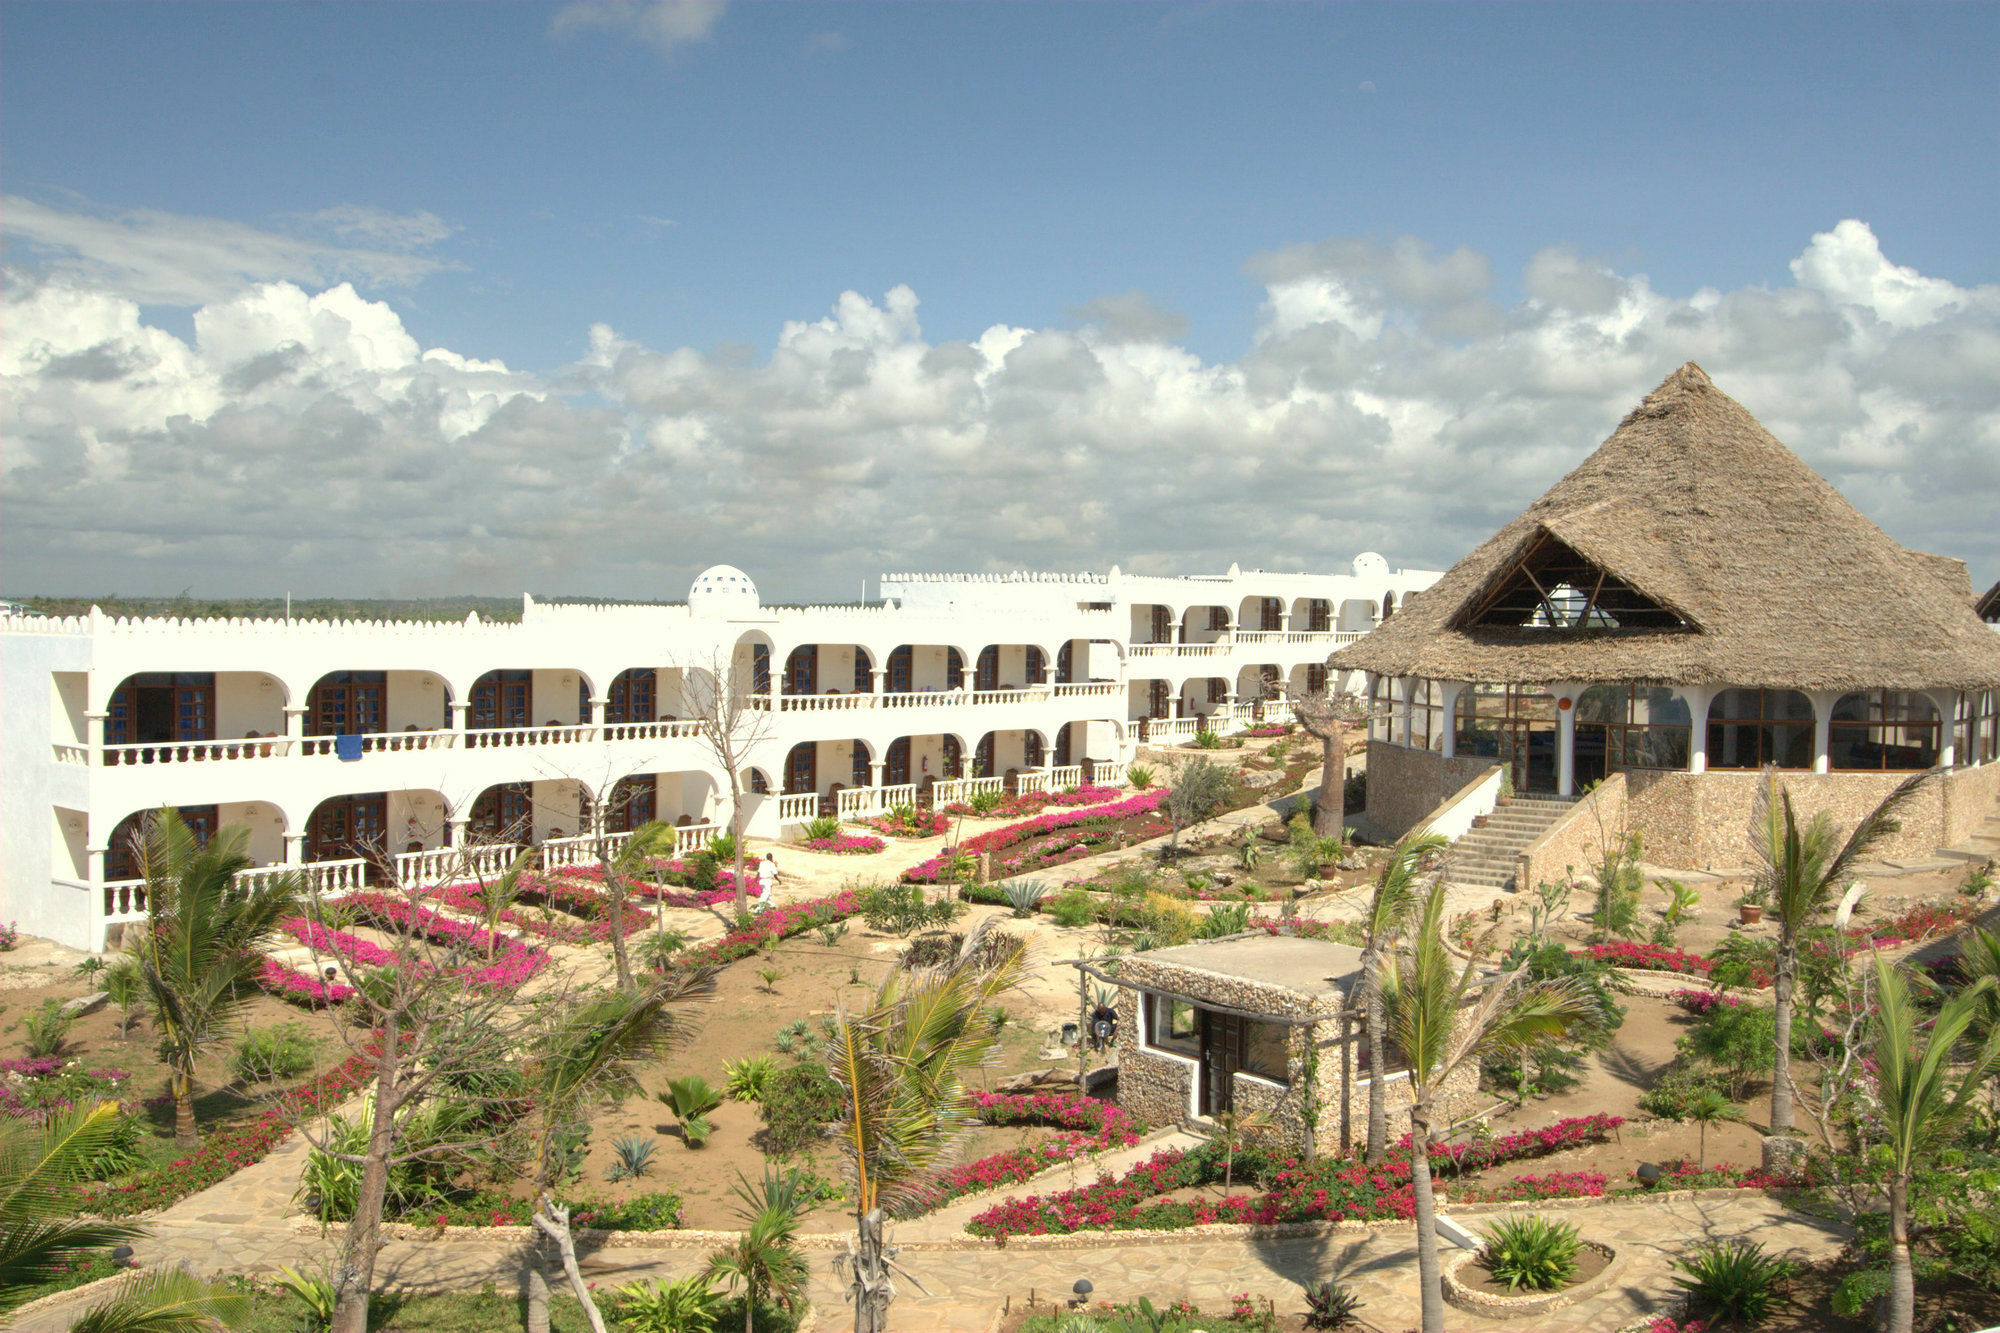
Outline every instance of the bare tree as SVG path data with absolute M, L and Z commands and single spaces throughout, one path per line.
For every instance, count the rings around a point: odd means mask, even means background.
M 1323 773 L 1313 816 L 1314 833 L 1323 837 L 1339 836 L 1343 831 L 1346 741 L 1348 731 L 1384 710 L 1360 695 L 1319 690 L 1293 697 L 1293 713 L 1306 732 L 1322 742 Z
M 683 702 L 701 737 L 729 782 L 730 834 L 733 844 L 733 875 L 736 912 L 740 915 L 749 911 L 742 812 L 748 757 L 773 734 L 770 697 L 753 692 L 724 650 L 716 650 L 705 662 L 683 673 Z

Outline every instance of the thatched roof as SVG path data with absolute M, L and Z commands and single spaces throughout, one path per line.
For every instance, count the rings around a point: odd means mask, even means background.
M 1976 613 L 1987 623 L 2000 623 L 2000 582 L 1996 582 L 1994 586 L 1981 596 L 1975 607 Z
M 1429 589 L 1411 596 L 1384 625 L 1331 656 L 1333 666 L 1391 675 L 1495 683 L 1543 684 L 1558 681 L 1757 686 L 1806 690 L 1980 688 L 2000 683 L 2000 637 L 1977 616 L 1968 573 L 1960 561 L 1905 549 L 1881 531 L 1690 362 L 1665 379 L 1593 454 Z

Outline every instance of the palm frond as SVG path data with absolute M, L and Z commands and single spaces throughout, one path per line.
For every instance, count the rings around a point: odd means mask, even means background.
M 134 1276 L 119 1286 L 109 1300 L 94 1307 L 71 1325 L 71 1333 L 203 1333 L 218 1326 L 235 1326 L 249 1317 L 251 1305 L 249 1294 L 232 1291 L 218 1283 L 210 1283 L 180 1269 L 161 1269 Z
M 1877 1061 L 1879 1104 L 1900 1169 L 1904 1169 L 1946 1137 L 1971 1113 L 1979 1086 L 2000 1067 L 2000 1026 L 1990 1030 L 1970 1061 L 1953 1073 L 1952 1057 L 1987 1002 L 1986 992 L 2000 983 L 1986 976 L 1960 991 L 1939 1009 L 1924 1046 L 1918 1050 L 1916 1034 L 1922 1024 L 1901 974 L 1877 955 L 1874 960 L 1877 988 L 1873 1058 Z
M 1852 866 L 1874 851 L 1883 841 L 1901 829 L 1899 814 L 1941 770 L 1933 769 L 1915 774 L 1901 782 L 1860 822 L 1827 868 L 1826 875 L 1829 882 L 1836 883 L 1846 878 Z

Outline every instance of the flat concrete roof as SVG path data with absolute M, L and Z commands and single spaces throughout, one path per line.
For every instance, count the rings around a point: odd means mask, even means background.
M 1287 935 L 1260 934 L 1219 941 L 1207 941 L 1145 952 L 1131 956 L 1136 963 L 1181 966 L 1284 989 L 1308 996 L 1345 995 L 1358 982 L 1362 964 L 1361 951 L 1348 945 Z

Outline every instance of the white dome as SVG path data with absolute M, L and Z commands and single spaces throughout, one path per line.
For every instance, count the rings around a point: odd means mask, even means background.
M 728 565 L 717 565 L 704 570 L 692 584 L 688 596 L 688 606 L 694 615 L 718 618 L 728 618 L 757 612 L 762 604 L 753 581 L 739 569 Z
M 1351 565 L 1354 576 L 1364 579 L 1386 577 L 1390 571 L 1385 557 L 1373 552 L 1364 552 L 1356 557 Z

